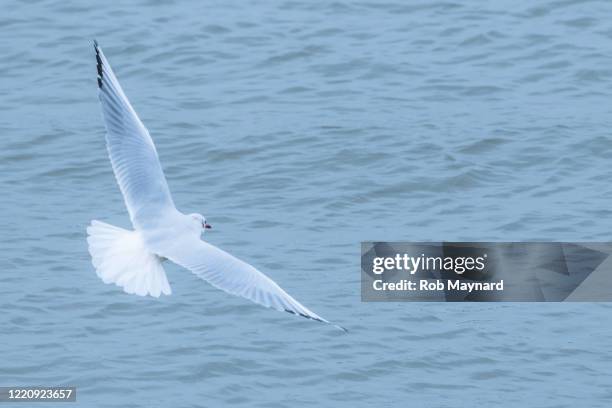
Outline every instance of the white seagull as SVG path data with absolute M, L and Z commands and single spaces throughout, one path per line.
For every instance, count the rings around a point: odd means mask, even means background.
M 97 64 L 97 80 L 101 105 L 106 128 L 106 144 L 113 170 L 127 207 L 134 230 L 127 230 L 95 220 L 87 227 L 89 251 L 98 276 L 107 284 L 114 283 L 128 293 L 137 295 L 158 297 L 162 294 L 171 295 L 171 289 L 161 262 L 167 259 L 189 270 L 215 287 L 233 295 L 240 296 L 264 306 L 325 323 L 329 322 L 308 309 L 288 294 L 272 280 L 252 266 L 200 239 L 202 234 L 210 227 L 203 215 L 195 213 L 186 215 L 176 209 L 153 142 L 147 130 L 132 107 L 98 44 L 94 41 Z

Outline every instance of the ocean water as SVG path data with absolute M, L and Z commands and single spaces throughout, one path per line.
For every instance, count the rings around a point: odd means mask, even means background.
M 0 385 L 77 385 L 79 407 L 198 407 L 395 406 L 608 407 L 612 398 L 612 307 L 607 304 L 474 304 L 360 303 L 360 242 L 367 240 L 498 240 L 611 241 L 612 229 L 612 3 L 605 1 L 474 2 L 400 1 L 138 1 L 130 2 L 10 1 L 3 1 L 0 19 L 0 249 Z M 268 310 L 216 290 L 178 266 L 165 265 L 174 293 L 159 300 L 128 295 L 97 279 L 86 250 L 85 227 L 94 218 L 128 228 L 130 224 L 105 151 L 103 125 L 97 97 L 92 38 L 98 39 L 126 92 L 155 141 L 177 206 L 185 212 L 202 212 L 214 227 L 207 240 L 254 264 L 315 312 L 350 329 L 347 335 L 328 326 Z

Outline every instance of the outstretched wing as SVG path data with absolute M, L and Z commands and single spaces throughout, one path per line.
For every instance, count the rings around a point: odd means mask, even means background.
M 208 243 L 196 238 L 186 237 L 156 250 L 158 254 L 190 270 L 199 277 L 205 280 L 215 287 L 233 295 L 240 296 L 266 307 L 295 314 L 310 319 L 327 323 L 329 322 L 308 309 L 288 294 L 272 280 L 252 266 L 238 259 L 224 251 Z M 344 327 L 336 326 L 344 331 Z
M 94 42 L 97 64 L 99 95 L 107 132 L 106 137 L 107 147 L 113 170 L 122 193 L 132 222 L 135 227 L 142 227 L 147 220 L 154 220 L 156 216 L 169 208 L 174 208 L 174 204 L 153 142 L 147 130 L 138 117 L 124 93 L 108 62 L 98 44 Z

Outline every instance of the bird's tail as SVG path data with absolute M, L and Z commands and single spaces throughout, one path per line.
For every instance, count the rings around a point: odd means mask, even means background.
M 149 252 L 144 245 L 139 233 L 135 231 L 130 231 L 98 221 L 93 220 L 87 230 L 88 236 L 87 240 L 90 254 L 97 274 L 106 284 L 113 283 L 122 288 L 127 293 L 143 296 L 150 295 L 158 298 L 162 293 L 166 295 L 171 294 L 171 289 L 159 257 Z

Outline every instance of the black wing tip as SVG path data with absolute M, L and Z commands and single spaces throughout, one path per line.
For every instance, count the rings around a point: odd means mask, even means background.
M 298 313 L 292 310 L 286 309 L 284 311 L 291 314 L 296 315 L 298 315 L 305 318 L 323 323 L 331 324 L 335 327 L 341 330 L 345 333 L 348 333 L 348 330 L 342 326 L 333 324 L 321 319 L 301 313 Z
M 338 325 L 334 325 L 335 327 L 339 329 L 345 333 L 348 333 L 349 332 L 348 329 L 345 328 L 345 327 Z
M 97 72 L 97 79 L 98 87 L 101 89 L 103 85 L 103 76 L 102 61 L 100 55 L 100 51 L 99 46 L 97 40 L 93 40 L 94 49 L 96 53 L 96 60 L 97 66 L 96 64 Z

